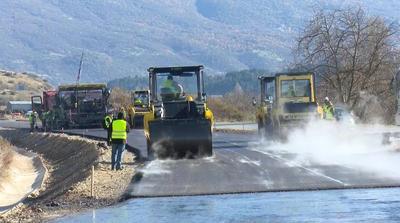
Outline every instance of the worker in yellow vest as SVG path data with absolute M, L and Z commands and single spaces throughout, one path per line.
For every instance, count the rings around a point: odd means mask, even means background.
M 323 118 L 326 120 L 334 120 L 334 109 L 333 105 L 327 96 L 326 98 L 325 96 L 323 107 L 322 105 L 323 113 Z
M 121 161 L 123 152 L 125 149 L 126 144 L 127 140 L 127 132 L 128 134 L 130 128 L 128 123 L 126 121 L 122 112 L 119 112 L 116 119 L 113 120 L 110 126 L 111 138 L 112 149 L 111 160 L 111 169 L 114 170 L 122 170 L 123 168 L 121 165 Z
M 183 87 L 179 83 L 174 80 L 172 75 L 167 76 L 167 80 L 165 80 L 162 86 L 160 94 L 162 98 L 163 102 L 164 101 L 174 100 L 180 98 L 183 93 Z
M 33 112 L 29 115 L 30 131 L 31 132 L 33 132 L 36 127 L 37 129 L 36 123 L 38 116 L 37 112 L 35 111 L 31 111 Z
M 111 133 L 110 129 L 111 129 L 110 127 L 113 119 L 113 115 L 112 110 L 110 110 L 106 113 L 108 114 L 104 117 L 103 123 L 103 127 L 106 131 L 107 129 L 107 145 L 111 145 Z

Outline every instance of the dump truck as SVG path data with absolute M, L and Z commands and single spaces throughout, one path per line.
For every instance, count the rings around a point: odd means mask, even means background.
M 150 91 L 148 90 L 137 90 L 133 92 L 132 91 L 131 100 L 131 105 L 128 110 L 128 120 L 130 124 L 131 128 L 143 128 L 143 118 L 146 114 L 150 112 L 150 106 L 149 108 L 150 102 Z
M 166 67 L 151 67 L 148 69 L 149 77 L 150 101 L 150 112 L 144 116 L 144 131 L 147 143 L 148 158 L 152 159 L 156 158 L 161 159 L 169 158 L 173 159 L 190 158 L 196 158 L 212 156 L 213 152 L 212 147 L 212 137 L 213 115 L 206 103 L 206 94 L 204 90 L 203 66 Z
M 108 100 L 110 93 L 109 89 L 107 88 L 105 84 L 78 84 L 74 85 L 60 85 L 57 91 L 51 91 L 43 92 L 43 96 L 32 96 L 32 105 L 34 110 L 38 112 L 42 123 L 46 123 L 45 127 L 52 130 L 74 128 L 82 128 L 101 127 L 103 119 L 108 109 Z
M 315 78 L 313 73 L 280 73 L 270 76 L 259 76 L 261 93 L 260 96 L 260 103 L 257 108 L 256 118 L 258 125 L 258 131 L 260 135 L 268 139 L 274 139 L 285 138 L 288 132 L 295 128 L 303 125 L 313 118 L 320 118 L 321 114 L 320 115 L 316 98 L 315 83 Z M 257 101 L 254 101 L 254 105 L 256 105 Z

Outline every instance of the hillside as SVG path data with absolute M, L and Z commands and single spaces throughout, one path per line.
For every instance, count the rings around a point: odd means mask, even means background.
M 0 71 L 0 105 L 5 105 L 8 101 L 13 100 L 27 100 L 29 101 L 32 95 L 41 95 L 44 90 L 48 90 L 52 88 L 50 84 L 45 80 L 33 74 L 25 73 L 18 73 L 7 71 Z
M 43 74 L 51 83 L 71 82 L 75 80 L 81 52 L 85 51 L 82 81 L 105 81 L 123 76 L 143 75 L 148 66 L 202 64 L 208 68 L 209 73 L 217 73 L 254 68 L 274 71 L 283 67 L 292 59 L 291 52 L 294 38 L 316 8 L 334 8 L 359 5 L 365 7 L 368 12 L 384 16 L 391 20 L 399 19 L 397 11 L 400 6 L 400 2 L 395 0 L 376 1 L 368 0 L 348 0 L 344 1 L 334 0 L 306 0 L 302 1 L 290 0 L 174 0 L 159 1 L 153 0 L 102 0 L 80 1 L 52 0 L 15 1 L 0 1 L 0 7 L 4 9 L 0 17 L 0 37 L 2 41 L 0 48 L 0 66 L 9 70 L 26 71 Z

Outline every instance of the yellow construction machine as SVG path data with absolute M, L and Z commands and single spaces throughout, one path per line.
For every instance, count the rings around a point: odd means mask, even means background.
M 128 120 L 130 124 L 131 128 L 143 128 L 143 119 L 146 114 L 151 112 L 150 109 L 150 91 L 148 90 L 137 90 L 133 92 L 132 93 L 132 97 L 131 95 L 132 103 L 128 110 Z
M 285 138 L 288 132 L 294 128 L 301 126 L 313 118 L 321 118 L 320 109 L 316 101 L 315 78 L 313 73 L 279 73 L 272 76 L 263 76 L 259 77 L 261 88 L 261 102 L 257 108 L 256 118 L 258 125 L 258 130 L 259 134 L 268 139 Z M 258 101 L 254 100 L 253 104 L 256 105 Z
M 203 66 L 185 66 L 181 67 L 150 67 L 148 70 L 149 74 L 150 104 L 150 112 L 144 116 L 144 130 L 147 142 L 148 157 L 162 159 L 169 158 L 173 159 L 206 157 L 213 155 L 212 146 L 212 137 L 213 115 L 206 103 L 206 95 L 204 89 Z

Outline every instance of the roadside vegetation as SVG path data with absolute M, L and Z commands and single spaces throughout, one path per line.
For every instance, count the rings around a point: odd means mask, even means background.
M 218 97 L 214 97 L 208 98 L 207 103 L 210 108 L 213 112 L 215 120 L 218 121 L 255 121 L 255 108 L 252 104 L 252 95 L 243 91 L 241 88 L 237 87 L 235 90 L 222 96 Z
M 122 107 L 123 107 L 126 109 L 130 106 L 131 102 L 131 94 L 128 90 L 120 88 L 113 88 L 109 100 L 109 101 L 111 105 L 114 109 L 118 109 Z
M 258 93 L 259 89 L 259 84 L 257 80 L 258 76 L 271 74 L 265 70 L 249 69 L 251 70 L 245 70 L 228 72 L 223 75 L 213 75 L 206 72 L 205 79 L 205 87 L 207 95 L 217 95 L 221 96 L 229 93 L 234 91 L 235 87 L 239 84 L 243 91 L 248 92 L 253 94 Z M 143 76 L 131 76 L 112 80 L 108 82 L 108 86 L 112 88 L 120 88 L 128 90 L 139 90 L 148 89 L 148 78 Z

